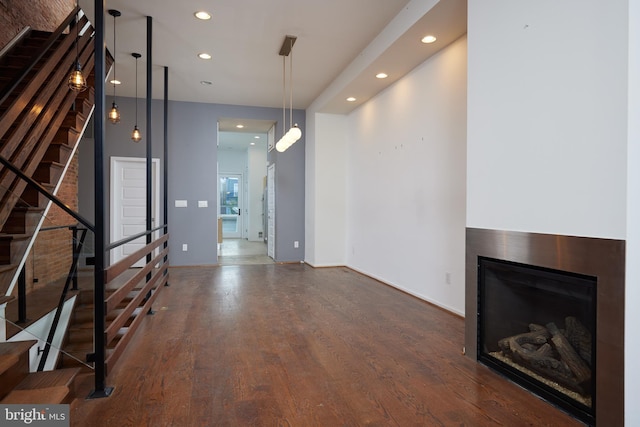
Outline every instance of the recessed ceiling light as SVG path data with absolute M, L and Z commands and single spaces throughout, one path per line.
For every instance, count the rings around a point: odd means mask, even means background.
M 194 16 L 199 19 L 202 20 L 207 20 L 211 19 L 211 15 L 208 12 L 204 11 L 199 11 L 195 13 L 194 12 Z
M 111 80 L 110 83 L 116 85 L 120 85 L 121 83 L 121 81 L 117 80 Z
M 250 144 L 251 146 L 255 146 L 257 144 L 255 142 L 251 142 Z
M 201 60 L 202 59 L 208 60 L 212 58 L 212 56 L 210 54 L 206 53 L 199 53 L 198 56 Z
M 260 136 L 256 135 L 255 137 L 254 135 L 254 139 L 260 139 Z
M 389 76 L 385 73 L 378 73 L 376 76 L 376 78 L 381 79 L 387 78 Z
M 346 98 L 346 101 L 351 102 L 355 102 L 356 100 L 356 98 L 354 97 L 350 97 Z
M 434 36 L 432 35 L 428 35 L 424 37 L 423 37 L 421 41 L 426 44 L 432 43 L 436 41 L 438 39 Z
M 240 129 L 244 128 L 244 125 L 240 124 L 239 124 L 235 126 L 237 127 L 236 128 Z

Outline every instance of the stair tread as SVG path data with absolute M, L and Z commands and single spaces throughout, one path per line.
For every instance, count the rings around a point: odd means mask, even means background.
M 56 386 L 58 387 L 53 387 L 25 390 L 13 390 L 0 402 L 4 404 L 57 404 L 65 402 L 68 399 L 70 392 L 69 388 L 65 386 Z
M 17 266 L 14 264 L 10 264 L 8 265 L 0 265 L 0 273 L 7 271 L 11 271 L 11 270 L 16 268 Z M 11 301 L 15 299 L 15 297 L 13 296 L 2 295 L 1 297 L 0 295 L 0 305 Z
M 0 355 L 0 375 L 5 372 L 7 371 L 15 365 L 18 361 L 18 356 L 14 355 Z
M 31 340 L 29 341 L 20 341 L 4 342 L 0 343 L 0 375 L 2 375 L 14 366 L 18 362 L 21 355 L 29 351 L 30 348 L 38 342 L 35 340 Z
M 0 233 L 0 240 L 23 240 L 31 237 L 31 234 L 16 234 L 4 233 Z
M 28 374 L 26 378 L 13 389 L 15 390 L 24 390 L 55 387 L 63 386 L 70 387 L 76 375 L 80 372 L 80 368 L 68 368 L 66 369 L 58 369 L 50 371 L 35 372 Z
M 0 342 L 0 356 L 7 355 L 18 355 L 23 353 L 29 350 L 33 345 L 37 344 L 37 340 L 29 340 L 25 341 L 20 341 Z

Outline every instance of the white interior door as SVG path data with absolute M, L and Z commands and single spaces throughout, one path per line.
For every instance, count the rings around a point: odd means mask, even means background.
M 110 181 L 111 207 L 110 213 L 111 217 L 111 241 L 115 242 L 146 230 L 146 158 L 111 157 L 111 177 Z M 156 226 L 159 210 L 159 159 L 152 159 L 152 228 Z M 143 237 L 121 246 L 111 251 L 111 264 L 115 263 L 145 246 L 147 240 Z M 146 263 L 143 258 L 133 266 L 142 267 Z
M 270 258 L 275 259 L 275 163 L 268 166 L 267 183 L 267 253 Z

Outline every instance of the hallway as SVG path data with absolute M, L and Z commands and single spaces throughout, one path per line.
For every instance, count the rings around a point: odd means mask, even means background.
M 218 254 L 218 259 L 219 265 L 252 265 L 273 264 L 274 260 L 267 256 L 267 244 L 262 242 L 249 241 L 245 239 L 224 239 L 220 247 Z
M 582 425 L 554 407 L 461 354 L 464 329 L 463 319 L 346 268 L 313 268 L 302 264 L 171 268 L 171 286 L 162 290 L 155 304 L 156 314 L 147 318 L 106 382 L 116 388 L 110 398 L 91 400 L 77 399 L 71 406 L 71 426 L 364 426 L 493 426 L 497 425 L 574 426 Z

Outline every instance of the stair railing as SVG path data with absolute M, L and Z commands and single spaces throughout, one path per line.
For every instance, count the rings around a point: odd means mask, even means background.
M 69 226 L 49 227 L 48 230 L 67 228 L 73 231 L 74 238 L 72 242 L 72 246 L 73 254 L 72 261 L 56 310 L 42 353 L 37 370 L 42 372 L 46 364 L 54 337 L 58 327 L 63 308 L 65 304 L 70 285 L 75 282 L 77 290 L 77 267 L 80 254 L 84 245 L 85 239 L 87 232 L 86 228 L 79 229 L 77 225 Z M 80 238 L 77 240 L 78 231 L 80 231 Z
M 78 290 L 77 263 L 83 248 L 87 230 L 86 228 L 80 228 L 76 225 L 65 225 L 45 227 L 40 228 L 39 232 L 44 232 L 65 229 L 72 230 L 72 259 L 74 264 L 70 269 L 67 278 L 72 285 L 71 290 Z M 25 267 L 23 264 L 18 281 L 18 318 L 17 323 L 22 324 L 27 322 L 27 308 L 26 285 L 26 278 Z M 78 238 L 79 230 L 82 235 Z M 66 295 L 67 290 L 63 291 Z
M 25 174 L 18 168 L 5 158 L 0 155 L 0 163 L 7 168 L 30 186 L 37 190 L 40 193 L 88 229 L 93 232 L 95 231 L 94 225 L 81 215 L 70 208 L 61 200 L 59 198 L 48 191 L 41 185 Z

